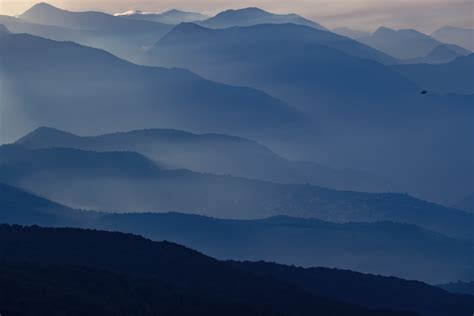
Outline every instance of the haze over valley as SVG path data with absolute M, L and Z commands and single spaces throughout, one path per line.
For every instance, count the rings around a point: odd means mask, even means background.
M 337 3 L 315 14 L 311 1 L 226 4 L 209 1 L 197 3 L 118 2 L 38 3 L 17 12 L 22 5 L 9 1 L 0 11 L 0 81 L 0 289 L 0 314 L 9 315 L 380 315 L 472 315 L 474 311 L 474 109 L 474 27 L 463 14 L 453 15 L 467 5 L 459 0 L 443 13 L 444 2 L 381 5 L 366 1 L 357 8 Z M 424 23 L 414 16 L 430 15 L 432 21 Z M 386 25 L 378 17 L 387 14 Z

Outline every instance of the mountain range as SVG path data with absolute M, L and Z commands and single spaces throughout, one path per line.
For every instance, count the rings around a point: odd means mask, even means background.
M 215 16 L 203 21 L 197 23 L 201 25 L 210 28 L 226 28 L 240 26 L 249 26 L 261 24 L 285 24 L 289 23 L 308 26 L 320 30 L 326 30 L 326 28 L 319 24 L 295 14 L 274 14 L 255 7 L 246 8 L 235 10 L 227 10 L 219 13 Z
M 473 52 L 454 44 L 448 44 L 441 42 L 430 36 L 412 29 L 395 30 L 385 27 L 381 27 L 369 36 L 357 39 L 359 41 L 401 60 L 416 62 L 418 58 L 421 61 L 437 63 L 449 62 L 458 57 L 467 55 Z M 440 55 L 439 53 L 435 56 L 439 59 L 434 59 L 431 55 L 436 54 L 436 49 L 440 46 L 450 50 L 451 55 Z
M 247 260 L 263 260 L 308 267 L 321 266 L 350 269 L 355 271 L 401 277 L 435 283 L 447 282 L 460 279 L 468 280 L 474 278 L 474 272 L 471 268 L 473 245 L 460 241 L 414 226 L 387 222 L 339 224 L 312 219 L 301 219 L 282 216 L 256 220 L 227 220 L 180 213 L 107 213 L 74 210 L 7 185 L 0 184 L 1 210 L 0 218 L 2 223 L 29 225 L 37 224 L 52 227 L 72 227 L 89 228 L 138 234 L 153 240 L 166 240 L 179 243 L 220 259 Z M 392 262 L 402 260 L 406 263 L 402 266 Z M 385 251 L 379 252 L 382 247 Z
M 429 35 L 411 29 L 397 30 L 381 27 L 372 33 L 346 27 L 332 30 L 296 14 L 277 14 L 253 7 L 223 11 L 212 16 L 174 9 L 160 13 L 133 10 L 115 15 L 97 11 L 76 12 L 39 2 L 19 16 L 0 16 L 0 316 L 47 315 L 260 315 L 299 316 L 314 315 L 415 316 L 474 315 L 474 241 L 474 77 L 473 30 L 446 26 Z
M 358 191 L 377 192 L 396 191 L 395 186 L 386 179 L 362 171 L 330 168 L 319 164 L 307 161 L 290 161 L 273 152 L 267 147 L 249 139 L 221 134 L 195 134 L 179 130 L 163 129 L 156 129 L 140 130 L 96 136 L 82 137 L 52 128 L 41 127 L 21 138 L 15 143 L 34 149 L 61 147 L 97 151 L 135 151 L 172 169 L 188 169 L 193 171 L 258 179 L 282 183 L 309 183 L 338 189 Z
M 471 191 L 473 179 L 470 175 L 473 170 L 472 159 L 466 160 L 462 157 L 472 157 L 472 126 L 470 118 L 474 115 L 470 97 L 439 96 L 434 92 L 419 94 L 426 88 L 415 83 L 388 66 L 369 60 L 369 55 L 376 52 L 368 47 L 347 38 L 308 27 L 295 25 L 262 25 L 214 30 L 201 27 L 194 24 L 181 24 L 168 33 L 148 52 L 147 61 L 162 66 L 187 68 L 204 77 L 229 84 L 254 87 L 282 100 L 308 115 L 322 131 L 311 139 L 311 144 L 282 152 L 286 155 L 310 157 L 320 163 L 340 167 L 365 170 L 388 178 L 404 187 L 406 191 L 419 197 L 450 205 Z M 450 185 L 438 186 L 440 176 Z M 439 159 L 426 161 L 425 157 L 437 155 Z M 452 163 L 453 154 L 459 162 L 455 167 Z M 465 81 L 465 86 L 471 86 L 470 81 Z
M 305 126 L 305 119 L 294 109 L 285 103 L 254 89 L 230 86 L 206 80 L 186 70 L 145 67 L 129 63 L 103 51 L 68 42 L 59 42 L 24 34 L 5 34 L 0 37 L 0 66 L 2 70 L 2 111 L 9 119 L 2 123 L 2 141 L 7 142 L 38 126 L 49 125 L 84 133 L 114 132 L 118 130 L 159 127 L 180 128 L 198 132 L 218 132 L 249 136 L 256 136 L 257 140 L 266 134 L 267 138 L 276 139 L 275 129 L 279 129 L 282 135 L 296 133 Z
M 297 217 L 312 217 L 322 220 L 337 222 L 366 222 L 389 221 L 412 224 L 456 238 L 472 240 L 474 215 L 469 213 L 416 199 L 405 194 L 387 193 L 368 193 L 334 190 L 307 184 L 281 184 L 235 177 L 198 173 L 187 170 L 173 170 L 167 169 L 141 155 L 131 152 L 95 152 L 64 148 L 41 149 L 31 150 L 19 145 L 5 145 L 0 148 L 0 181 L 22 188 L 66 205 L 78 208 L 106 211 L 133 212 L 141 211 L 166 212 L 170 211 L 192 213 L 221 218 L 252 219 L 281 215 Z
M 455 44 L 463 47 L 471 51 L 474 51 L 474 28 L 462 28 L 450 26 L 446 26 L 437 30 L 430 35 L 438 40 L 446 43 Z
M 65 29 L 62 33 L 64 37 L 70 35 L 70 30 L 74 30 L 73 35 L 80 31 L 83 39 L 79 43 L 99 48 L 105 49 L 121 57 L 132 60 L 143 51 L 143 49 L 150 46 L 170 30 L 174 26 L 162 23 L 139 20 L 133 20 L 111 15 L 106 13 L 93 11 L 83 12 L 74 12 L 61 9 L 45 3 L 38 3 L 18 17 L 19 22 L 26 22 L 49 26 L 53 26 Z M 55 36 L 47 36 L 53 39 L 60 39 Z M 75 40 L 79 38 L 76 36 L 68 40 Z M 37 29 L 34 25 L 28 29 Z M 33 31 L 33 35 L 37 32 Z

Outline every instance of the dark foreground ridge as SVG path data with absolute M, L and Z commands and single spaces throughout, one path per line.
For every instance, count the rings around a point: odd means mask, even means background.
M 197 304 L 205 310 L 206 302 L 214 306 L 211 311 L 238 311 L 246 310 L 276 315 L 379 315 L 470 315 L 474 310 L 474 301 L 472 297 L 452 294 L 419 282 L 404 281 L 400 279 L 379 277 L 334 270 L 300 270 L 282 265 L 222 262 L 176 244 L 165 242 L 153 242 L 138 236 L 128 234 L 66 228 L 45 228 L 2 225 L 0 229 L 0 253 L 3 282 L 9 287 L 1 287 L 12 296 L 3 295 L 4 303 L 1 307 L 22 312 L 26 307 L 22 303 L 29 300 L 28 308 L 35 306 L 49 313 L 52 305 L 56 310 L 59 302 L 70 302 L 74 299 L 77 305 L 96 311 L 106 311 L 105 315 L 121 315 L 113 310 L 127 307 L 129 313 L 140 315 L 157 314 L 161 305 L 153 305 L 155 294 L 158 299 L 166 299 L 166 308 L 175 308 L 174 302 L 180 298 L 194 300 L 195 304 L 183 304 L 191 310 Z M 330 288 L 336 285 L 346 290 L 332 293 Z M 395 309 L 410 309 L 417 313 L 389 311 Z M 287 276 L 295 273 L 297 277 L 303 273 L 304 278 L 294 277 L 289 283 Z M 362 306 L 386 307 L 382 312 Z M 332 274 L 330 282 L 320 278 L 327 273 Z M 320 291 L 331 283 L 327 292 Z M 393 293 L 397 293 L 397 299 L 393 300 Z M 118 306 L 110 307 L 111 301 Z M 42 295 L 46 290 L 51 295 Z M 83 278 L 92 280 L 84 283 Z M 368 296 L 374 299 L 367 301 Z

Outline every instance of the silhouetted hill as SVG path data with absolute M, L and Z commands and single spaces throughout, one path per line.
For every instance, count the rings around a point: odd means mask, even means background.
M 0 302 L 3 313 L 14 316 L 37 315 L 45 315 L 62 316 L 66 314 L 71 316 L 92 315 L 135 315 L 139 316 L 154 315 L 236 315 L 283 315 L 278 312 L 269 308 L 252 305 L 241 304 L 229 301 L 216 301 L 213 297 L 201 295 L 166 284 L 155 278 L 138 278 L 110 272 L 98 269 L 68 266 L 8 263 L 1 261 L 0 266 L 0 281 L 3 285 L 0 289 Z
M 158 167 L 144 157 L 134 153 L 99 153 L 68 149 L 50 149 L 28 150 L 18 145 L 0 146 L 0 181 L 20 187 L 63 204 L 74 207 L 99 210 L 120 211 L 188 212 L 223 218 L 259 218 L 280 215 L 303 217 L 312 217 L 327 221 L 346 222 L 354 221 L 363 222 L 390 221 L 413 224 L 459 238 L 472 238 L 474 223 L 474 215 L 468 213 L 419 200 L 404 194 L 378 193 L 363 193 L 347 191 L 339 191 L 306 184 L 283 184 L 226 176 L 197 173 L 185 170 L 167 170 Z
M 448 293 L 440 289 L 428 286 L 422 283 L 337 270 L 321 269 L 301 269 L 278 265 L 261 263 L 239 263 L 218 261 L 181 246 L 166 242 L 153 242 L 137 236 L 88 230 L 66 229 L 50 229 L 34 227 L 8 226 L 2 225 L 0 229 L 0 257 L 11 264 L 15 262 L 25 262 L 46 265 L 52 264 L 70 269 L 72 267 L 85 267 L 93 269 L 104 269 L 137 277 L 159 279 L 157 285 L 164 284 L 184 290 L 188 290 L 200 297 L 208 298 L 214 302 L 242 304 L 265 307 L 290 315 L 350 315 L 392 315 L 388 310 L 377 312 L 355 307 L 336 297 L 355 302 L 360 306 L 386 306 L 390 309 L 412 310 L 422 315 L 446 315 L 447 310 L 453 316 L 472 313 L 474 306 L 473 298 Z M 344 287 L 337 292 L 337 287 Z
M 444 26 L 430 35 L 438 40 L 447 43 L 456 44 L 465 48 L 469 50 L 474 51 L 474 29 L 453 27 L 454 26 Z
M 176 9 L 172 9 L 161 13 L 154 13 L 138 11 L 129 11 L 124 13 L 116 14 L 114 15 L 129 19 L 142 20 L 162 23 L 175 25 L 184 22 L 189 22 L 202 21 L 208 19 L 209 17 L 200 13 L 192 12 L 188 12 Z
M 474 54 L 471 55 L 457 58 L 457 59 L 449 63 L 437 65 L 421 64 L 398 65 L 393 67 L 398 71 L 411 80 L 418 83 L 422 87 L 427 90 L 442 93 L 474 94 Z
M 345 301 L 354 302 L 375 308 L 404 309 L 417 311 L 421 315 L 450 315 L 454 306 L 458 307 L 465 306 L 460 314 L 468 315 L 474 297 L 456 295 L 457 302 L 452 302 L 443 290 L 415 281 L 407 281 L 395 278 L 382 278 L 372 275 L 363 275 L 349 271 L 345 271 L 334 269 L 316 268 L 304 269 L 296 267 L 290 267 L 260 262 L 249 262 L 239 263 L 234 262 L 235 265 L 255 274 L 275 278 L 281 281 L 290 282 L 298 285 L 304 289 L 313 293 L 323 293 L 333 298 Z M 345 286 L 340 286 L 334 280 L 342 282 Z
M 290 23 L 307 26 L 321 30 L 326 30 L 326 28 L 321 25 L 295 14 L 274 14 L 255 7 L 234 10 L 228 10 L 221 12 L 215 16 L 198 23 L 201 25 L 211 28 L 226 28 L 238 26 L 249 26 L 261 24 L 281 24 Z
M 283 216 L 260 220 L 228 220 L 176 213 L 154 213 L 114 214 L 74 210 L 0 183 L 0 223 L 28 225 L 39 224 L 51 227 L 85 227 L 138 234 L 153 240 L 168 240 L 179 243 L 220 259 L 249 260 L 262 260 L 304 266 L 322 266 L 343 268 L 364 272 L 391 275 L 437 283 L 461 279 L 470 279 L 474 274 L 471 267 L 472 257 L 472 246 L 413 226 L 385 222 L 372 224 L 362 223 L 337 224 L 311 219 L 300 219 Z M 397 264 L 398 260 L 402 260 L 406 263 L 402 266 Z
M 203 79 L 186 70 L 157 68 L 138 66 L 117 58 L 105 52 L 68 42 L 58 42 L 23 34 L 11 34 L 0 38 L 0 64 L 3 74 L 8 78 L 0 88 L 5 106 L 2 110 L 10 119 L 2 123 L 1 141 L 15 138 L 38 126 L 49 125 L 90 133 L 153 127 L 171 127 L 203 132 L 210 131 L 248 135 L 257 134 L 275 139 L 278 134 L 275 129 L 286 135 L 298 132 L 304 121 L 300 115 L 286 104 L 254 89 L 228 86 Z
M 32 149 L 58 147 L 64 147 L 98 151 L 136 151 L 171 168 L 179 169 L 183 168 L 199 172 L 207 172 L 215 174 L 239 176 L 282 183 L 309 183 L 333 188 L 360 191 L 378 192 L 395 191 L 394 186 L 384 179 L 371 174 L 355 170 L 340 170 L 323 166 L 312 162 L 290 161 L 279 156 L 266 147 L 256 142 L 243 138 L 218 134 L 194 134 L 177 130 L 161 129 L 139 130 L 128 132 L 108 134 L 94 137 L 80 137 L 73 134 L 50 128 L 41 127 L 15 142 Z
M 71 229 L 48 229 L 36 227 L 0 226 L 0 257 L 11 264 L 17 262 L 34 263 L 41 266 L 50 264 L 69 269 L 79 267 L 109 270 L 116 273 L 123 273 L 141 278 L 159 279 L 158 285 L 168 285 L 168 289 L 164 293 L 173 297 L 173 287 L 180 289 L 217 306 L 229 304 L 234 305 L 253 306 L 258 310 L 268 309 L 287 315 L 312 315 L 316 312 L 321 315 L 389 315 L 405 314 L 400 312 L 380 311 L 370 311 L 364 308 L 330 299 L 307 292 L 294 285 L 268 278 L 257 276 L 178 245 L 166 242 L 155 242 L 136 236 L 117 233 Z M 82 287 L 75 281 L 69 286 L 85 290 L 89 283 L 81 281 Z M 104 276 L 114 280 L 108 273 L 104 272 Z M 61 279 L 61 274 L 56 278 L 53 272 L 53 279 Z M 106 283 L 106 288 L 113 286 Z M 87 276 L 86 271 L 80 275 Z M 157 295 L 164 292 L 158 290 Z M 91 280 L 92 276 L 85 279 Z M 15 245 L 14 249 L 9 245 Z M 154 294 L 150 293 L 144 297 Z
M 379 27 L 374 33 L 367 37 L 358 39 L 359 41 L 377 49 L 396 58 L 409 60 L 429 55 L 435 48 L 444 44 L 430 36 L 412 29 L 395 30 L 384 27 Z M 472 52 L 456 45 L 450 45 L 452 50 L 461 55 L 466 55 Z
M 45 28 L 42 26 L 52 26 L 65 28 L 61 35 L 66 39 L 77 41 L 82 44 L 99 48 L 105 49 L 124 58 L 131 60 L 136 60 L 136 56 L 142 52 L 144 47 L 149 47 L 171 29 L 172 25 L 139 20 L 132 20 L 114 16 L 101 12 L 73 12 L 60 9 L 45 3 L 39 3 L 34 6 L 19 16 L 19 21 L 40 24 L 40 28 Z M 46 37 L 57 40 L 61 39 L 51 33 L 38 34 L 38 31 L 31 25 L 25 31 L 29 33 Z M 82 31 L 79 37 L 77 31 Z

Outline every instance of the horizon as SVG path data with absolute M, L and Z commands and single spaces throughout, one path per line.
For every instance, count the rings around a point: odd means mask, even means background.
M 91 0 L 82 1 L 71 0 L 32 1 L 27 0 L 5 0 L 0 3 L 0 15 L 18 16 L 36 4 L 43 2 L 62 9 L 72 11 L 99 11 L 114 14 L 135 10 L 146 12 L 155 12 L 159 13 L 174 9 L 196 12 L 211 16 L 223 11 L 231 9 L 241 9 L 251 7 L 257 7 L 270 12 L 279 14 L 294 13 L 321 24 L 331 29 L 345 27 L 358 30 L 373 31 L 382 26 L 394 29 L 414 29 L 429 34 L 445 26 L 451 26 L 465 28 L 474 28 L 474 5 L 472 1 L 466 0 L 424 0 L 410 1 L 404 0 L 393 4 L 386 1 L 362 0 L 344 0 L 336 2 L 327 0 L 308 0 L 302 1 L 297 4 L 283 0 L 255 1 L 257 0 L 241 1 L 229 0 L 216 2 L 212 0 L 202 1 L 193 1 L 185 0 L 175 1 L 167 0 L 158 2 L 153 0 L 130 1 L 132 0 L 104 1 L 98 2 Z

